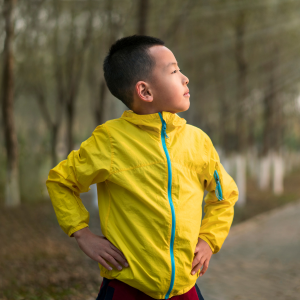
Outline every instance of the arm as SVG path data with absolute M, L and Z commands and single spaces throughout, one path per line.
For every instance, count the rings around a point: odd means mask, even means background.
M 220 250 L 229 232 L 234 216 L 234 206 L 238 198 L 238 189 L 236 184 L 230 175 L 226 171 L 220 162 L 219 156 L 210 139 L 207 140 L 207 165 L 204 171 L 204 185 L 208 193 L 204 199 L 205 203 L 204 210 L 205 216 L 202 221 L 202 224 L 200 228 L 199 238 L 207 242 L 214 254 Z M 219 177 L 219 185 L 217 182 L 216 177 Z
M 97 236 L 90 231 L 88 227 L 89 219 L 89 215 L 80 198 L 80 193 L 87 192 L 90 190 L 89 186 L 95 183 L 106 181 L 110 173 L 111 163 L 111 149 L 110 138 L 104 124 L 97 126 L 92 135 L 92 136 L 82 143 L 79 150 L 73 150 L 64 161 L 60 162 L 57 166 L 50 170 L 46 184 L 59 224 L 66 234 L 71 237 L 74 236 L 80 248 L 85 254 L 99 263 L 109 270 L 112 270 L 111 266 L 107 264 L 106 260 L 120 270 L 120 266 L 117 261 L 122 263 L 126 267 L 126 260 L 122 252 L 109 242 L 105 237 Z
M 208 193 L 204 200 L 206 204 L 204 208 L 205 216 L 202 221 L 199 234 L 198 241 L 195 251 L 195 256 L 192 265 L 192 276 L 199 271 L 202 265 L 204 266 L 199 275 L 201 276 L 207 271 L 212 254 L 217 253 L 221 248 L 229 232 L 233 220 L 234 212 L 233 206 L 238 199 L 238 189 L 234 181 L 231 177 L 225 170 L 220 161 L 218 154 L 209 138 L 206 140 L 207 162 L 206 166 L 203 170 L 202 181 Z
M 71 236 L 75 232 L 88 226 L 89 220 L 89 215 L 80 198 L 80 193 L 87 192 L 90 190 L 89 186 L 95 183 L 105 181 L 109 175 L 111 162 L 111 153 L 109 137 L 104 125 L 99 125 L 94 131 L 91 137 L 82 143 L 79 150 L 74 150 L 68 155 L 67 159 L 60 162 L 57 166 L 50 170 L 46 184 L 50 198 L 52 202 L 59 224 L 65 233 Z

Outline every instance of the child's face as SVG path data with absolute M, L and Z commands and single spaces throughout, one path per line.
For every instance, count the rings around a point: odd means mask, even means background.
M 167 47 L 158 45 L 160 46 L 153 46 L 149 48 L 149 52 L 155 61 L 155 66 L 150 80 L 137 82 L 135 87 L 133 111 L 139 114 L 149 114 L 161 111 L 167 111 L 173 113 L 185 111 L 189 109 L 190 103 L 190 96 L 188 87 L 189 79 L 181 73 L 174 55 Z
M 150 89 L 153 94 L 153 105 L 160 111 L 168 111 L 174 113 L 180 112 L 188 110 L 190 103 L 190 96 L 188 87 L 189 79 L 183 74 L 181 72 L 174 54 L 166 46 L 154 46 L 149 48 L 150 55 L 156 60 L 156 64 L 152 74 L 152 78 L 150 84 Z

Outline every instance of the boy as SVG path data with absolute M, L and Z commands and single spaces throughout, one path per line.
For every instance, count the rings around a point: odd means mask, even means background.
M 238 190 L 234 181 L 227 173 L 220 162 L 219 157 L 209 137 L 199 128 L 186 124 L 186 120 L 178 116 L 177 112 L 186 111 L 190 106 L 188 85 L 189 79 L 181 73 L 173 53 L 165 46 L 163 41 L 154 37 L 134 35 L 120 39 L 113 45 L 104 61 L 104 74 L 107 85 L 112 94 L 123 102 L 130 110 L 125 110 L 120 118 L 108 121 L 96 127 L 91 136 L 82 143 L 79 150 L 73 150 L 67 158 L 50 171 L 46 185 L 60 225 L 69 236 L 74 236 L 83 252 L 99 264 L 101 275 L 104 279 L 97 299 L 197 299 L 203 299 L 196 283 L 197 278 L 206 272 L 211 256 L 219 251 L 229 231 L 234 215 L 234 205 L 238 198 Z M 104 238 L 94 234 L 88 229 L 89 215 L 78 194 L 89 191 L 89 185 L 97 184 L 100 221 Z M 202 201 L 205 188 L 209 192 L 205 198 L 205 215 L 201 225 L 202 213 Z

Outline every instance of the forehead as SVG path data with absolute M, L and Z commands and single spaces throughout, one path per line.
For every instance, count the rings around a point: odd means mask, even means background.
M 177 63 L 177 61 L 174 55 L 171 50 L 164 46 L 158 45 L 154 46 L 153 46 L 148 49 L 150 54 L 155 60 L 156 64 L 156 68 L 165 69 L 173 65 L 170 63 Z

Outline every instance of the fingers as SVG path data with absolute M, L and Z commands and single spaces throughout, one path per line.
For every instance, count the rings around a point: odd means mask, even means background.
M 110 254 L 121 263 L 124 265 L 122 266 L 129 267 L 128 262 L 123 253 L 111 243 L 109 241 L 109 245 L 112 250 L 113 251 L 109 251 Z
M 121 270 L 122 270 L 122 266 L 118 263 L 112 255 L 108 253 L 104 253 L 102 256 L 105 260 L 111 263 L 116 269 Z
M 205 259 L 204 257 L 199 258 L 200 256 L 199 254 L 197 257 L 196 255 L 192 264 L 192 270 L 191 274 L 193 275 L 196 274 L 201 267 L 204 263 Z
M 110 242 L 109 243 L 110 248 L 118 252 L 122 255 L 124 254 Z
M 115 259 L 119 262 L 123 264 L 123 266 L 127 267 L 129 266 L 127 261 L 126 259 L 122 253 L 122 251 L 120 255 L 120 251 L 118 252 L 113 249 L 111 249 L 111 252 L 109 252 L 113 257 Z
M 116 269 L 121 270 L 122 270 L 122 266 L 118 263 L 122 263 L 123 265 L 123 266 L 127 267 L 129 266 L 128 263 L 123 254 L 121 251 L 118 251 L 118 252 L 112 248 L 108 248 L 101 256 L 107 261 L 111 263 Z
M 97 260 L 100 264 L 108 270 L 111 271 L 112 269 L 113 268 L 109 266 L 104 259 L 100 256 L 99 256 Z
M 120 255 L 119 259 L 117 260 L 120 262 L 126 267 L 128 267 L 128 262 L 125 257 L 123 253 L 117 248 L 112 244 L 110 244 L 111 249 L 112 249 Z
M 200 245 L 199 247 L 199 242 L 198 242 L 195 248 L 194 254 L 195 254 L 199 251 Z
M 110 271 L 114 268 L 118 270 L 122 270 L 122 266 L 119 264 L 123 264 L 125 267 L 129 267 L 128 263 L 123 253 L 117 248 L 107 239 L 101 236 L 97 236 L 92 234 L 92 235 L 87 236 L 84 240 L 80 239 L 77 240 L 79 246 L 83 252 L 91 258 L 100 263 L 105 268 Z
M 201 276 L 207 271 L 209 263 L 208 260 L 205 260 L 203 263 L 202 259 L 193 269 L 191 273 L 193 275 L 197 273 L 200 269 L 203 264 L 203 267 L 200 273 L 200 277 Z
M 206 259 L 206 261 L 204 263 L 203 267 L 200 273 L 200 276 L 205 275 L 203 274 L 207 271 L 209 263 Z
M 116 261 L 122 262 L 125 267 L 127 267 L 129 266 L 127 262 L 119 254 L 113 250 L 111 250 L 111 253 L 105 252 L 100 255 L 98 255 L 97 260 L 101 265 L 110 271 L 112 270 L 112 268 L 107 262 L 111 263 L 116 269 L 121 270 L 122 270 L 122 266 Z
M 202 257 L 202 256 L 199 252 L 197 255 L 196 254 L 192 263 L 192 269 L 197 265 L 199 264 Z

